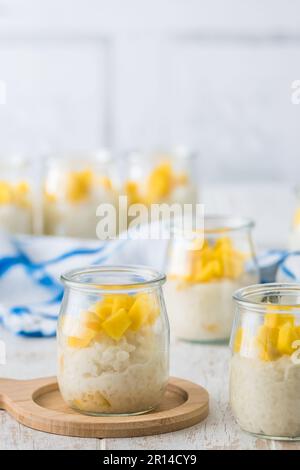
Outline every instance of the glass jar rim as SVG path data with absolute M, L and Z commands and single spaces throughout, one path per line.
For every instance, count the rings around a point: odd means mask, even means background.
M 233 297 L 234 301 L 239 305 L 251 311 L 264 314 L 270 305 L 276 308 L 276 313 L 287 313 L 291 314 L 291 308 L 300 310 L 300 303 L 286 304 L 280 304 L 275 302 L 269 303 L 256 300 L 252 298 L 258 295 L 264 296 L 273 295 L 298 295 L 300 298 L 300 283 L 281 283 L 273 282 L 275 283 L 256 284 L 241 288 L 234 292 Z
M 47 157 L 47 164 L 51 166 L 53 164 L 61 166 L 67 166 L 71 163 L 85 163 L 105 164 L 110 162 L 113 160 L 113 156 L 109 149 L 105 148 L 94 148 L 96 149 L 78 150 L 68 150 L 64 152 L 54 152 L 50 153 Z
M 250 230 L 255 226 L 255 222 L 250 218 L 227 215 L 210 214 L 206 215 L 204 213 L 204 224 L 203 229 L 197 230 L 190 229 L 191 231 L 197 238 L 197 233 L 210 234 L 212 235 L 217 234 L 230 233 L 239 231 L 244 230 Z M 179 221 L 178 222 L 178 226 L 176 226 L 176 218 L 172 223 L 172 231 L 180 234 Z M 182 227 L 182 219 L 180 219 L 181 225 Z
M 161 286 L 166 280 L 166 275 L 148 266 L 136 265 L 95 265 L 93 266 L 73 269 L 61 275 L 61 280 L 65 286 L 81 290 L 96 292 L 102 291 L 109 292 L 114 292 L 133 291 Z M 89 275 L 95 275 L 99 274 L 104 275 L 113 274 L 121 276 L 128 276 L 133 275 L 137 276 L 137 280 L 130 282 L 108 282 L 101 282 L 101 283 L 83 280 L 83 277 Z
M 129 149 L 125 154 L 125 159 L 130 160 L 141 162 L 141 156 L 146 156 L 147 158 L 161 160 L 167 159 L 168 160 L 175 160 L 182 161 L 194 159 L 198 158 L 198 154 L 196 151 L 184 146 L 174 146 L 176 147 L 164 148 L 154 148 L 150 150 L 145 150 L 141 148 L 137 148 Z

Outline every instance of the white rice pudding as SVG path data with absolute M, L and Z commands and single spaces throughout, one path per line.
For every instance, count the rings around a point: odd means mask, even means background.
M 168 379 L 168 331 L 164 325 L 163 316 L 157 295 L 153 293 L 138 293 L 133 295 L 111 294 L 82 311 L 77 315 L 65 314 L 59 323 L 58 334 L 59 367 L 58 380 L 62 396 L 71 407 L 84 412 L 98 414 L 133 414 L 146 412 L 158 406 L 162 398 Z
M 255 283 L 258 279 L 255 275 L 246 274 L 235 280 L 225 279 L 203 283 L 181 283 L 177 280 L 172 279 L 168 279 L 164 288 L 165 298 L 170 321 L 171 333 L 180 338 L 192 341 L 205 341 L 224 340 L 229 338 L 231 330 L 234 313 L 232 297 L 234 291 L 244 286 Z
M 239 354 L 235 354 L 231 361 L 230 386 L 230 399 L 232 408 L 239 425 L 246 431 L 257 434 L 261 434 L 272 437 L 293 438 L 300 437 L 300 364 L 294 363 L 289 356 L 285 355 L 274 361 L 267 362 L 257 358 L 243 357 Z
M 59 348 L 60 362 L 60 370 L 58 376 L 59 385 L 64 399 L 71 407 L 91 413 L 98 413 L 126 414 L 144 412 L 155 408 L 161 401 L 168 378 L 168 365 L 165 359 L 164 343 L 162 335 L 151 328 L 144 327 L 136 333 L 130 332 L 117 343 L 113 340 L 107 337 L 92 341 L 88 347 L 80 349 L 69 348 L 65 343 Z
M 93 188 L 89 197 L 81 201 L 74 202 L 63 199 L 56 201 L 45 201 L 45 232 L 48 234 L 54 234 L 58 236 L 68 236 L 82 238 L 105 238 L 106 235 L 111 236 L 115 236 L 115 223 L 118 218 L 114 218 L 113 214 L 106 216 L 107 230 L 102 233 L 96 233 L 97 224 L 100 219 L 96 214 L 97 209 L 100 204 L 110 204 L 117 209 L 117 195 L 115 191 L 106 189 L 101 187 Z
M 5 230 L 11 233 L 17 233 L 28 234 L 32 233 L 32 226 L 33 222 L 32 211 L 31 207 L 24 207 L 10 204 L 0 206 L 0 226 L 2 230 Z

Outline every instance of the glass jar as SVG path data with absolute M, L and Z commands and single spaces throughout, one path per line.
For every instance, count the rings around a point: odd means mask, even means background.
M 235 290 L 243 286 L 258 282 L 258 269 L 255 257 L 251 234 L 254 222 L 245 219 L 217 216 L 205 216 L 204 221 L 204 230 L 194 233 L 192 237 L 176 236 L 171 239 L 169 245 L 167 267 L 167 280 L 164 290 L 171 328 L 171 332 L 178 338 L 185 340 L 200 342 L 211 342 L 229 340 L 233 319 L 232 296 Z
M 33 200 L 33 191 L 30 161 L 25 157 L 17 155 L 13 155 L 9 156 L 5 155 L 0 158 L 0 223 L 1 229 L 11 233 L 17 233 L 30 234 L 33 230 L 34 217 Z
M 84 238 L 95 238 L 98 219 L 96 215 L 97 206 L 102 203 L 112 204 L 117 211 L 117 191 L 114 170 L 114 163 L 110 155 L 105 150 L 93 153 L 78 155 L 64 155 L 49 159 L 45 175 L 44 194 L 44 230 L 46 234 Z M 117 218 L 107 227 L 113 231 L 107 234 L 114 237 Z M 97 233 L 98 238 L 103 238 L 101 233 Z
M 183 204 L 188 203 L 195 204 L 197 201 L 197 188 L 194 180 L 195 176 L 195 170 L 194 165 L 195 155 L 184 148 L 178 148 L 168 152 L 159 152 L 145 153 L 137 151 L 129 153 L 126 158 L 124 172 L 125 176 L 124 191 L 128 198 L 129 204 L 140 203 L 147 205 L 155 203 L 171 203 L 175 202 Z
M 300 284 L 288 284 L 272 283 L 251 286 L 237 291 L 234 295 L 236 314 L 231 339 L 231 346 L 232 354 L 230 372 L 230 401 L 233 412 L 238 423 L 242 429 L 259 436 L 275 439 L 300 439 Z
M 93 415 L 128 415 L 145 413 L 157 407 L 162 400 L 168 379 L 169 361 L 169 327 L 161 285 L 166 281 L 164 275 L 145 267 L 117 267 L 103 266 L 71 271 L 62 277 L 65 289 L 58 325 L 58 382 L 63 398 L 70 407 L 80 412 Z
M 289 240 L 289 248 L 292 250 L 300 250 L 300 186 L 297 186 L 295 191 L 296 197 L 296 208 L 295 210 L 291 228 Z

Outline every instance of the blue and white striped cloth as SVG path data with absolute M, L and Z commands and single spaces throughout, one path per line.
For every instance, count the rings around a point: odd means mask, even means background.
M 63 295 L 63 287 L 60 281 L 60 275 L 69 270 L 95 264 L 143 264 L 150 265 L 158 269 L 162 269 L 166 244 L 159 241 L 130 240 L 117 240 L 108 242 L 77 240 L 64 238 L 23 236 L 9 236 L 1 235 L 0 240 L 0 321 L 4 327 L 18 335 L 34 337 L 50 337 L 55 335 L 60 303 Z
M 14 236 L 1 235 L 0 240 L 0 320 L 4 327 L 16 334 L 31 337 L 50 337 L 56 334 L 56 323 L 63 294 L 63 287 L 59 280 L 62 273 L 72 269 L 95 264 L 141 264 L 148 265 L 160 270 L 164 270 L 167 240 L 144 240 L 141 234 L 140 239 L 118 240 L 108 242 L 75 240 L 73 239 L 50 237 Z M 285 251 L 271 250 L 258 257 L 261 274 L 261 282 L 282 281 L 300 281 L 300 253 L 289 253 Z

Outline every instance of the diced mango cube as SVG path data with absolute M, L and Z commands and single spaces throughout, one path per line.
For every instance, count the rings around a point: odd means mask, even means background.
M 243 339 L 244 333 L 243 328 L 241 327 L 239 327 L 236 332 L 236 334 L 234 340 L 233 349 L 235 353 L 236 353 L 240 352 Z
M 147 323 L 152 324 L 158 316 L 159 310 L 155 300 L 152 296 L 146 294 L 138 295 L 135 301 L 128 314 L 130 319 L 132 320 L 131 329 L 137 331 L 142 326 Z
M 99 301 L 101 302 L 97 302 L 94 306 L 91 307 L 92 312 L 93 310 L 97 316 L 102 320 L 104 320 L 112 314 L 112 304 L 108 303 L 107 304 L 103 302 Z
M 292 326 L 294 325 L 295 319 L 294 315 L 275 313 L 267 313 L 265 316 L 265 322 L 264 320 L 265 325 L 271 328 L 279 327 L 285 324 L 286 323 L 290 324 Z
M 280 353 L 290 355 L 294 352 L 294 348 L 292 346 L 293 342 L 298 339 L 299 339 L 297 328 L 293 326 L 289 323 L 288 322 L 280 326 L 277 346 Z
M 0 204 L 8 204 L 12 202 L 13 200 L 13 196 L 12 192 L 11 187 L 8 183 L 4 181 L 0 181 Z
M 296 226 L 300 225 L 300 208 L 297 208 L 296 212 L 295 213 L 293 223 L 294 227 L 298 227 Z
M 101 329 L 102 320 L 101 319 L 97 314 L 91 311 L 86 311 L 83 316 L 82 321 L 83 326 L 87 328 L 96 332 L 99 332 Z
M 205 265 L 203 269 L 198 273 L 196 278 L 196 282 L 207 282 L 215 278 L 219 277 L 221 273 L 221 269 L 220 264 L 218 261 L 214 260 L 215 261 L 211 261 Z
M 93 178 L 93 173 L 89 170 L 82 171 L 77 171 L 72 172 L 68 175 L 67 186 L 67 198 L 72 202 L 78 202 L 84 199 L 88 196 L 92 182 Z
M 277 346 L 278 335 L 279 333 L 278 328 L 270 328 L 262 324 L 259 328 L 256 340 L 257 345 L 259 349 L 260 354 L 260 358 L 265 361 L 271 361 L 277 359 L 279 355 L 278 353 Z
M 124 308 L 125 310 L 129 310 L 132 305 L 134 300 L 133 296 L 132 296 L 125 294 L 118 294 L 116 295 L 115 295 L 112 308 L 112 312 L 113 314 L 120 310 L 120 309 Z
M 78 349 L 87 347 L 95 336 L 95 333 L 90 330 L 85 330 L 87 331 L 82 331 L 80 337 L 73 336 L 69 336 L 67 339 L 67 343 L 69 347 Z
M 102 327 L 108 336 L 117 341 L 122 337 L 129 327 L 133 321 L 129 317 L 125 309 L 121 307 L 121 309 L 112 315 L 102 323 Z

